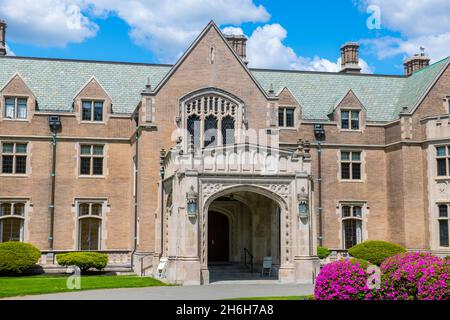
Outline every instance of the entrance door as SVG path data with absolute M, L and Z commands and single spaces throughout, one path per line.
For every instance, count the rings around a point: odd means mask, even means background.
M 218 212 L 210 211 L 208 214 L 208 262 L 229 262 L 229 222 L 228 217 Z

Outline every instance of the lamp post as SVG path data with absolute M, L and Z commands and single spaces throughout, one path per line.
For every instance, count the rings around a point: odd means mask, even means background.
M 52 160 L 51 183 L 51 199 L 49 207 L 50 211 L 50 228 L 48 242 L 49 240 L 49 249 L 53 252 L 54 228 L 55 202 L 56 174 L 56 157 L 57 137 L 57 133 L 61 128 L 61 122 L 59 116 L 49 116 L 48 121 L 49 127 L 52 133 Z

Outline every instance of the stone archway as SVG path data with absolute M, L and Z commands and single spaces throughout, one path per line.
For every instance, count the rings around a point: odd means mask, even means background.
M 208 232 L 205 236 L 207 240 L 206 257 L 206 264 L 211 282 L 223 280 L 249 280 L 260 279 L 263 261 L 266 256 L 272 258 L 273 264 L 271 277 L 264 278 L 278 280 L 278 272 L 281 266 L 281 214 L 283 201 L 281 197 L 264 188 L 254 186 L 242 185 L 224 189 L 211 196 L 205 205 L 204 211 L 208 213 L 206 222 Z M 216 262 L 225 262 L 216 260 L 217 254 L 211 242 L 215 241 L 216 235 L 210 233 L 214 229 L 210 224 L 216 224 L 216 220 L 212 220 L 211 212 L 224 212 L 230 225 L 229 240 L 229 259 L 226 264 Z M 227 227 L 224 222 L 223 228 Z

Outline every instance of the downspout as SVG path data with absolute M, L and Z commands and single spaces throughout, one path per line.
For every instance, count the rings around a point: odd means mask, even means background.
M 135 142 L 135 158 L 134 169 L 135 169 L 133 173 L 134 177 L 134 188 L 135 192 L 134 199 L 134 229 L 133 250 L 131 254 L 132 269 L 134 270 L 135 263 L 133 258 L 137 250 L 138 226 L 138 195 L 139 193 L 138 186 L 139 158 L 139 126 L 136 131 Z M 137 121 L 139 120 L 135 119 L 137 123 Z
M 55 207 L 55 203 L 56 181 L 56 159 L 57 137 L 57 129 L 52 127 L 52 160 L 51 183 L 51 198 L 49 207 L 50 211 L 50 228 L 48 242 L 49 240 L 49 250 L 53 252 L 54 242 L 54 225 Z
M 319 246 L 323 246 L 323 237 L 322 216 L 323 212 L 322 205 L 322 154 L 321 143 L 322 142 L 318 141 L 318 150 L 317 148 L 318 156 L 318 207 L 318 213 L 319 217 L 318 221 L 319 227 L 319 233 L 318 238 L 319 242 Z
M 160 248 L 160 252 L 161 256 L 162 257 L 164 253 L 164 178 L 165 174 L 164 165 L 164 160 L 166 153 L 164 149 L 160 149 L 160 180 L 161 178 L 160 187 L 160 235 L 161 239 L 160 244 L 161 244 Z

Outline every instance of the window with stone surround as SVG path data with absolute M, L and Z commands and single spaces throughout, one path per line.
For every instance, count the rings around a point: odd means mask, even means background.
M 449 247 L 449 222 L 450 218 L 449 213 L 449 204 L 441 204 L 438 207 L 439 216 L 438 214 L 439 233 L 439 246 L 442 247 Z
M 362 216 L 363 212 L 363 207 L 360 205 L 354 205 L 346 204 L 341 206 L 341 216 L 343 236 L 343 248 L 348 249 L 357 244 L 362 242 L 362 230 L 363 220 Z
M 26 120 L 28 116 L 27 99 L 28 98 L 22 97 L 5 97 L 4 100 L 4 115 L 5 119 L 11 119 Z
M 82 103 L 81 110 L 81 117 L 82 121 L 98 122 L 102 122 L 104 117 L 103 116 L 103 109 L 104 103 L 103 101 L 87 100 L 82 100 L 81 105 Z
M 360 151 L 341 151 L 341 164 L 340 162 L 341 170 L 341 179 L 344 180 L 358 180 L 356 181 L 362 180 L 362 156 Z
M 237 104 L 222 97 L 211 94 L 198 97 L 185 103 L 186 113 L 186 122 L 185 126 L 189 136 L 188 141 L 193 138 L 194 146 L 202 148 L 235 144 L 235 130 L 238 108 Z
M 446 177 L 450 176 L 450 146 L 437 146 L 436 149 L 437 172 L 437 176 L 442 177 Z
M 80 144 L 80 158 L 79 171 L 81 176 L 103 176 L 104 172 L 104 145 Z
M 341 129 L 346 130 L 356 130 L 354 131 L 360 130 L 360 111 L 358 110 L 341 110 Z
M 79 201 L 78 204 L 78 250 L 85 251 L 96 251 L 101 249 L 102 226 L 103 214 L 103 210 L 104 202 L 88 201 Z
M 295 125 L 295 108 L 293 107 L 279 107 L 278 110 L 278 126 L 282 128 L 293 128 Z
M 23 241 L 23 235 L 26 203 L 23 201 L 1 200 L 0 198 L 0 242 L 17 241 Z
M 1 159 L 0 157 L 1 165 L 1 173 L 4 174 L 19 175 L 23 175 L 27 173 L 27 143 L 23 143 L 3 142 L 1 145 Z

